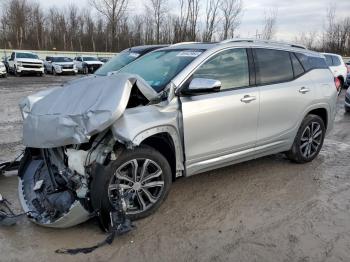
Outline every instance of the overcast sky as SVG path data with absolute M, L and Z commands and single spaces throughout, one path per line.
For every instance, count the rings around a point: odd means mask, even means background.
M 278 8 L 278 22 L 276 38 L 280 40 L 292 40 L 302 32 L 321 31 L 323 28 L 325 23 L 326 11 L 331 3 L 336 3 L 337 17 L 342 18 L 347 16 L 350 17 L 350 0 L 339 0 L 335 1 L 325 0 L 244 0 L 244 12 L 241 27 L 240 25 L 239 33 L 241 37 L 253 37 L 256 33 L 256 29 L 261 29 L 263 23 L 265 10 L 274 8 Z M 62 7 L 67 7 L 71 2 L 81 7 L 85 7 L 90 8 L 87 0 L 36 0 L 39 2 L 46 8 L 53 6 Z M 134 10 L 141 13 L 144 3 L 148 0 L 130 0 L 130 6 L 129 10 Z M 172 7 L 172 12 L 176 12 L 177 0 L 168 0 Z M 205 10 L 205 6 L 206 0 L 201 0 L 202 10 Z

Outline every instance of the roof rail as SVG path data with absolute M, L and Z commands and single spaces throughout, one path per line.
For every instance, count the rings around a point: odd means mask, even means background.
M 229 39 L 219 42 L 222 43 L 227 43 L 242 42 L 259 43 L 264 44 L 268 44 L 282 46 L 286 46 L 290 47 L 303 49 L 307 49 L 305 46 L 297 44 L 280 41 L 263 40 L 259 39 L 243 38 L 232 38 L 234 39 Z
M 181 45 L 188 44 L 196 44 L 200 42 L 196 42 L 192 41 L 194 42 L 180 42 L 170 45 L 173 46 Z

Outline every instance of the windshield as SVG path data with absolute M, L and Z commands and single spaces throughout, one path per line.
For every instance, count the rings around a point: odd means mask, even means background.
M 95 57 L 83 57 L 83 61 L 100 61 Z
M 121 52 L 121 53 L 115 56 L 104 65 L 95 72 L 96 75 L 106 76 L 109 72 L 117 71 L 124 67 L 126 65 L 130 63 L 140 56 L 140 54 L 139 53 L 131 52 Z
M 53 57 L 52 60 L 52 62 L 72 62 L 73 60 L 71 58 L 65 57 Z
M 169 82 L 181 71 L 191 62 L 203 52 L 203 50 L 165 50 L 161 51 L 157 51 L 150 53 L 131 63 L 123 68 L 118 72 L 123 73 L 127 73 L 136 74 L 143 78 L 154 90 L 158 92 L 162 91 Z
M 35 59 L 39 59 L 37 55 L 30 53 L 16 53 L 16 58 L 22 58 Z

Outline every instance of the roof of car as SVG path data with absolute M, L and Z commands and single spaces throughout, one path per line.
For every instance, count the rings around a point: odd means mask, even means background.
M 311 54 L 316 56 L 320 56 L 320 54 L 316 52 L 309 50 L 305 47 L 301 45 L 292 43 L 273 41 L 267 40 L 253 39 L 249 39 L 236 38 L 230 39 L 224 41 L 211 43 L 196 42 L 190 43 L 179 43 L 168 47 L 165 49 L 191 49 L 208 50 L 213 48 L 217 48 L 221 46 L 224 47 L 236 46 L 245 47 L 261 47 L 281 49 Z
M 333 53 L 321 53 L 324 55 L 329 55 L 334 56 L 341 57 L 341 55 Z
M 26 53 L 35 54 L 35 55 L 37 54 L 31 51 L 21 50 L 12 51 L 15 53 Z

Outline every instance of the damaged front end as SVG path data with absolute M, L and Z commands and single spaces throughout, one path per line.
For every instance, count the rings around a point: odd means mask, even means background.
M 53 88 L 28 97 L 20 103 L 23 119 L 23 139 L 26 149 L 19 168 L 19 195 L 21 204 L 25 212 L 31 215 L 31 219 L 36 223 L 46 227 L 64 228 L 76 225 L 85 221 L 98 214 L 103 230 L 108 231 L 115 221 L 124 221 L 125 213 L 128 203 L 128 198 L 119 187 L 115 186 L 113 194 L 114 198 L 110 203 L 112 211 L 107 219 L 105 213 L 103 218 L 99 211 L 100 199 L 100 189 L 96 184 L 105 172 L 112 172 L 109 168 L 110 162 L 116 159 L 125 146 L 117 140 L 109 127 L 123 114 L 126 108 L 135 107 L 159 100 L 159 95 L 140 78 L 133 75 L 120 74 L 115 76 L 103 77 L 90 77 L 69 83 L 65 86 Z M 106 218 L 110 223 L 106 224 Z

